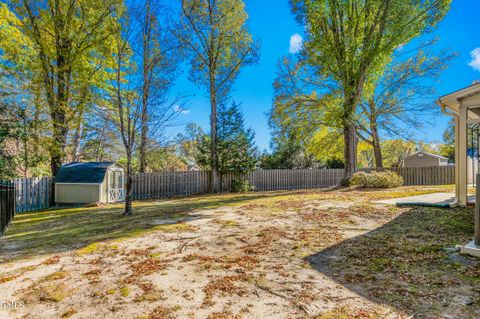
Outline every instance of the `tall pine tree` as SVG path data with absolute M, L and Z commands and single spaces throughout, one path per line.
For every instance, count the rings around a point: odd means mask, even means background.
M 254 169 L 257 163 L 258 153 L 257 147 L 254 144 L 254 131 L 250 128 L 246 128 L 244 118 L 239 104 L 233 102 L 229 106 L 225 103 L 219 104 L 218 115 L 217 150 L 218 152 L 218 167 L 220 175 L 228 173 L 233 173 L 237 174 L 246 173 Z M 205 169 L 210 169 L 210 136 L 202 133 L 197 136 L 197 149 L 195 153 L 195 159 L 198 164 Z

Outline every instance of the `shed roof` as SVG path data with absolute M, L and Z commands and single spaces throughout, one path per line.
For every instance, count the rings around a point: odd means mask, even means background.
M 55 179 L 55 183 L 86 183 L 101 184 L 104 180 L 107 169 L 115 164 L 115 162 L 72 162 L 62 166 Z
M 429 153 L 424 151 L 420 151 L 410 155 L 404 158 L 404 160 L 411 158 L 412 158 L 419 155 L 419 154 L 423 154 L 425 156 L 433 157 L 445 160 L 447 160 L 449 159 L 440 155 Z

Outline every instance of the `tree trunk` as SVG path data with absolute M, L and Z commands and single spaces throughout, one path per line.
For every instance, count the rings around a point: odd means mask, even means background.
M 75 132 L 73 144 L 72 161 L 75 162 L 79 162 L 80 160 L 81 146 L 81 141 L 83 133 L 83 115 L 79 113 L 79 116 Z
M 380 172 L 383 168 L 383 159 L 380 140 L 379 134 L 378 132 L 378 128 L 375 122 L 371 122 L 370 126 L 372 134 L 373 146 L 375 160 L 376 170 Z
M 344 84 L 345 99 L 343 105 L 343 116 L 344 150 L 345 172 L 343 177 L 349 181 L 358 170 L 357 165 L 357 147 L 358 141 L 356 123 L 355 117 L 357 104 L 361 100 L 364 81 L 364 76 L 361 76 L 358 82 L 354 81 L 346 81 Z
M 130 151 L 128 151 L 127 154 L 127 166 L 126 179 L 125 200 L 125 210 L 124 214 L 127 216 L 131 216 L 133 214 L 132 209 L 132 163 L 131 165 L 132 156 Z
M 68 131 L 65 124 L 65 115 L 61 112 L 52 112 L 53 126 L 53 132 L 52 137 L 53 141 L 50 152 L 51 158 L 51 171 L 53 176 L 56 176 L 62 164 L 64 157 L 64 150 L 65 150 Z
M 344 126 L 344 151 L 345 169 L 344 178 L 349 179 L 353 178 L 353 174 L 357 172 L 357 137 L 355 124 L 351 123 Z
M 141 133 L 139 149 L 139 162 L 140 166 L 139 169 L 140 173 L 145 173 L 147 165 L 146 154 L 146 150 L 148 133 L 147 112 L 148 112 L 147 105 L 147 101 L 148 97 L 147 94 L 147 90 L 144 86 L 143 93 L 142 103 L 141 126 Z
M 148 134 L 147 113 L 146 115 L 147 109 L 146 103 L 142 106 L 141 125 L 141 132 L 139 150 L 139 172 L 141 173 L 145 173 L 147 165 L 146 154 L 147 138 Z
M 29 164 L 28 145 L 28 131 L 27 124 L 28 126 L 27 120 L 27 116 L 25 111 L 22 111 L 23 123 L 23 138 L 24 158 L 24 162 L 25 166 L 24 173 L 24 178 L 28 177 Z
M 210 93 L 211 113 L 210 119 L 211 131 L 211 177 L 210 184 L 211 192 L 216 193 L 220 192 L 220 188 L 218 166 L 217 140 L 217 107 L 216 94 L 213 89 L 213 85 L 211 85 Z
M 40 97 L 40 93 L 39 91 L 36 87 L 34 90 L 34 117 L 32 125 L 32 139 L 33 143 L 32 154 L 33 155 L 35 159 L 37 159 L 39 155 L 39 141 L 40 135 L 39 130 L 40 112 L 41 106 Z
M 69 75 L 67 61 L 68 41 L 63 38 L 64 22 L 60 17 L 55 23 L 56 57 L 56 62 L 57 66 L 56 71 L 57 92 L 56 90 L 57 102 L 54 106 L 54 110 L 51 112 L 53 123 L 53 146 L 51 150 L 51 168 L 53 176 L 56 176 L 65 156 L 65 150 L 68 132 L 68 126 L 66 112 L 68 108 L 69 94 Z M 56 15 L 60 15 L 59 5 L 56 1 L 55 6 Z
M 140 173 L 145 173 L 147 165 L 146 152 L 148 133 L 148 102 L 150 90 L 150 85 L 151 65 L 150 52 L 151 32 L 151 22 L 150 1 L 146 0 L 146 5 L 144 21 L 144 26 L 142 31 L 143 39 L 143 54 L 142 58 L 143 70 L 142 102 L 141 121 L 141 133 L 139 149 L 139 169 Z

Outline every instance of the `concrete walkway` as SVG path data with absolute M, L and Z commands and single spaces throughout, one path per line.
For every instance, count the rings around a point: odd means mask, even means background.
M 455 197 L 455 193 L 434 193 L 430 194 L 414 196 L 400 198 L 396 198 L 378 201 L 374 203 L 396 205 L 397 203 L 401 204 L 406 203 L 420 203 L 436 205 L 443 205 L 453 203 Z M 468 203 L 475 203 L 475 195 L 471 195 L 468 199 Z

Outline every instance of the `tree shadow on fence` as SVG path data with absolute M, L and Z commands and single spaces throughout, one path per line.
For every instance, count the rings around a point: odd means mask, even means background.
M 53 209 L 27 213 L 17 214 L 13 222 L 3 237 L 0 237 L 0 262 L 15 258 L 27 257 L 47 253 L 63 252 L 82 247 L 98 241 L 109 240 L 138 235 L 155 229 L 158 225 L 158 221 L 165 222 L 172 221 L 173 223 L 192 218 L 200 218 L 192 214 L 198 210 L 214 209 L 227 205 L 241 204 L 256 199 L 288 195 L 292 192 L 263 193 L 210 195 L 162 200 L 138 201 L 134 202 L 134 215 L 129 217 L 122 215 L 123 208 L 122 204 L 101 207 Z
M 310 256 L 306 258 L 313 268 L 360 295 L 379 304 L 389 305 L 400 313 L 417 318 L 477 318 L 480 311 L 480 264 L 477 260 L 460 255 L 452 249 L 455 245 L 469 242 L 473 233 L 473 210 L 468 208 L 446 209 L 424 208 L 412 208 L 383 226 L 363 235 L 352 238 Z

